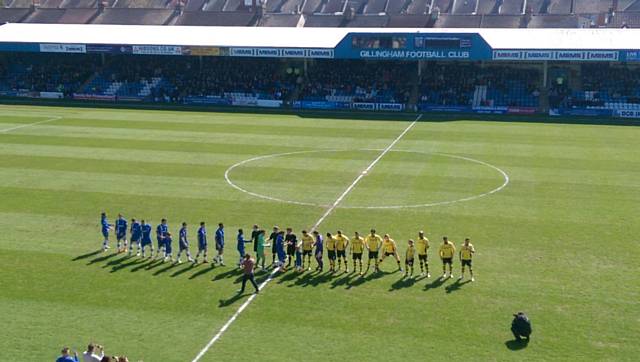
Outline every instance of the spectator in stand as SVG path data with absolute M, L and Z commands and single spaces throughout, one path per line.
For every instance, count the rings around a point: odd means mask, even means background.
M 101 362 L 104 357 L 105 357 L 104 350 L 103 346 L 94 344 L 95 343 L 90 343 L 87 348 L 87 349 L 83 354 L 83 361 L 86 362 Z
M 79 362 L 78 357 L 78 355 L 76 351 L 73 352 L 73 357 L 71 356 L 69 347 L 63 347 L 61 351 L 61 356 L 56 359 L 56 362 Z

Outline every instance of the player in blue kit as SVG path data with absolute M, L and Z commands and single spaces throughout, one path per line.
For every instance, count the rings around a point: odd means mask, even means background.
M 215 246 L 218 254 L 217 255 L 215 260 L 220 264 L 218 265 L 224 266 L 225 265 L 223 260 L 224 244 L 224 225 L 221 223 L 219 223 L 215 235 Z
M 181 255 L 183 251 L 185 251 L 187 256 L 187 260 L 190 262 L 194 261 L 191 255 L 189 248 L 189 243 L 187 237 L 187 223 L 183 221 L 182 226 L 182 227 L 179 232 L 179 251 L 177 255 L 176 264 L 180 264 L 181 262 Z
M 277 234 L 275 242 L 275 247 L 278 260 L 277 265 L 277 267 L 279 267 L 281 272 L 287 271 L 286 270 L 286 266 L 285 268 L 284 262 L 286 259 L 286 254 L 285 250 L 284 241 L 285 232 L 280 230 Z
M 131 237 L 128 255 L 131 256 L 133 251 L 134 243 L 137 247 L 137 251 L 136 256 L 140 255 L 141 248 L 142 228 L 139 222 L 134 218 L 131 221 L 131 226 L 130 231 Z
M 113 225 L 109 224 L 106 213 L 102 211 L 101 216 L 101 231 L 104 238 L 102 250 L 105 251 L 109 248 L 108 244 L 109 240 L 109 233 L 110 229 L 112 229 Z
M 237 250 L 239 254 L 240 258 L 238 264 L 238 265 L 241 269 L 244 259 L 245 255 L 245 243 L 250 243 L 253 241 L 251 240 L 245 240 L 243 234 L 243 229 L 238 229 L 237 242 Z
M 164 244 L 164 239 L 168 231 L 168 229 L 167 220 L 163 218 L 160 223 L 156 228 L 156 232 L 157 242 L 158 248 L 156 254 L 156 259 L 165 257 L 166 249 L 165 245 Z
M 116 219 L 115 226 L 117 242 L 117 252 L 120 253 L 126 251 L 127 247 L 127 240 L 126 236 L 128 223 L 126 219 L 121 215 L 123 214 L 118 214 L 118 218 Z
M 194 264 L 198 264 L 198 258 L 202 252 L 204 254 L 203 259 L 203 263 L 208 263 L 207 258 L 208 247 L 207 240 L 207 231 L 205 226 L 205 222 L 201 222 L 199 228 L 197 232 L 198 242 L 198 252 L 194 260 Z
M 151 237 L 152 227 L 151 225 L 146 223 L 145 220 L 141 220 L 141 227 L 142 237 L 140 249 L 141 249 L 141 254 L 144 259 L 145 255 L 145 247 L 149 245 L 150 251 L 150 257 L 154 256 L 153 255 L 153 247 Z
M 172 252 L 172 242 L 171 233 L 166 231 L 164 239 L 165 249 L 165 256 L 163 260 L 163 263 L 169 261 L 173 261 Z

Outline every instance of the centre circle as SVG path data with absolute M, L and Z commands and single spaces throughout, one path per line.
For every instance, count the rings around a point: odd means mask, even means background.
M 367 172 L 367 168 L 382 150 L 378 149 L 359 149 L 355 150 L 322 150 L 300 151 L 257 156 L 234 164 L 225 171 L 225 181 L 237 190 L 257 198 L 284 203 L 328 208 L 351 185 L 357 180 L 354 186 L 340 203 L 338 208 L 369 209 L 392 209 L 430 207 L 470 201 L 496 193 L 508 185 L 509 177 L 506 172 L 495 166 L 477 159 L 444 153 L 406 150 L 391 150 Z

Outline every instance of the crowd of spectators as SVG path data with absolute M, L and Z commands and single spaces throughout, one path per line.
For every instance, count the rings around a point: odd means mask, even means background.
M 560 73 L 550 77 L 549 86 L 549 103 L 551 108 L 587 108 L 591 107 L 602 108 L 610 108 L 612 104 L 640 104 L 640 73 L 633 67 L 626 65 L 613 66 L 605 63 L 581 64 L 579 72 L 571 72 L 569 68 L 554 69 Z M 570 87 L 569 80 L 572 76 L 575 80 Z
M 6 95 L 12 92 L 59 92 L 70 98 L 74 92 L 98 94 L 115 81 L 124 93 L 134 93 L 148 101 L 181 103 L 188 97 L 217 97 L 226 98 L 238 95 L 270 100 L 303 100 L 320 101 L 419 104 L 441 106 L 513 106 L 538 107 L 542 72 L 534 67 L 526 68 L 503 65 L 498 66 L 469 62 L 423 62 L 419 78 L 417 62 L 336 60 L 311 60 L 306 66 L 300 61 L 265 58 L 260 59 L 216 57 L 148 56 L 105 56 L 104 61 L 99 55 L 77 54 L 64 54 L 0 53 L 0 90 Z M 581 64 L 579 68 L 557 64 L 550 68 L 547 91 L 550 108 L 565 108 L 608 107 L 611 103 L 640 104 L 640 72 L 631 65 L 612 65 L 605 63 Z M 142 92 L 143 84 L 147 86 L 148 93 Z M 478 96 L 479 87 L 485 92 Z M 150 78 L 156 81 L 150 86 Z
M 540 94 L 538 87 L 542 76 L 534 69 L 512 68 L 505 66 L 498 67 L 494 66 L 484 67 L 477 63 L 426 63 L 421 72 L 420 93 L 420 102 L 427 104 L 441 106 L 471 106 L 474 99 L 474 93 L 478 86 L 485 86 L 487 90 L 487 95 L 483 96 L 480 106 L 498 105 L 503 106 L 533 106 Z
M 585 99 L 590 99 L 596 101 L 610 101 L 630 103 L 640 103 L 640 73 L 637 71 L 632 71 L 628 68 L 619 66 L 615 67 L 608 64 L 585 64 L 581 66 L 582 88 L 586 95 Z
M 167 80 L 169 85 L 157 88 L 152 96 L 157 100 L 168 99 L 172 101 L 179 101 L 181 97 L 190 96 L 215 96 L 222 97 L 230 93 L 241 93 L 264 99 L 284 100 L 295 87 L 295 76 L 287 73 L 285 64 L 277 60 L 253 59 L 242 58 L 231 60 L 227 58 L 211 57 L 202 58 L 191 58 L 175 59 L 170 64 L 166 63 L 161 72 L 162 77 Z
M 99 68 L 99 57 L 91 55 L 71 55 L 63 57 L 58 57 L 45 54 L 17 54 L 0 56 L 0 88 L 5 90 L 20 91 L 59 92 L 69 96 Z
M 470 106 L 471 104 L 476 83 L 476 75 L 480 68 L 474 64 L 442 63 L 426 63 L 421 71 L 420 96 L 420 101 L 423 103 L 444 106 Z
M 412 85 L 410 80 L 416 73 L 416 63 L 374 61 L 367 62 L 346 60 L 318 60 L 313 63 L 307 73 L 307 82 L 302 91 L 302 98 L 308 100 L 325 100 L 329 97 L 345 97 L 355 102 L 407 103 L 410 97 Z

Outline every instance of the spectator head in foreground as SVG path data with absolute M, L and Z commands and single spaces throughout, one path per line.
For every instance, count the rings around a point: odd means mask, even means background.
M 91 343 L 87 346 L 87 350 L 83 353 L 83 361 L 86 362 L 99 362 L 103 359 L 104 355 L 104 350 L 103 346 L 92 343 Z
M 70 348 L 66 346 L 62 348 L 60 357 L 56 359 L 56 362 L 78 362 L 77 352 L 74 351 L 74 355 L 72 358 Z

